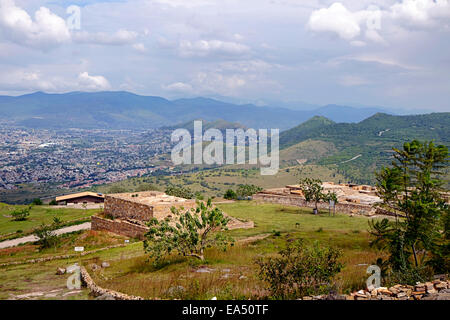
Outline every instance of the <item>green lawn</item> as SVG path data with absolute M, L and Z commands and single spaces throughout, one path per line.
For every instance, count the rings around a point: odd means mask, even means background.
M 50 206 L 33 206 L 26 221 L 13 221 L 11 214 L 14 210 L 27 207 L 20 205 L 9 205 L 0 203 L 0 235 L 2 235 L 16 232 L 20 230 L 24 233 L 28 233 L 34 228 L 43 223 L 48 224 L 52 223 L 54 217 L 58 217 L 64 222 L 90 217 L 100 211 L 99 209 L 92 210 L 88 210 L 68 208 L 53 208 Z
M 269 237 L 249 243 L 238 242 L 225 252 L 215 249 L 209 249 L 206 253 L 207 260 L 202 263 L 198 261 L 175 256 L 169 258 L 161 265 L 156 268 L 136 244 L 129 259 L 117 254 L 108 256 L 112 268 L 96 271 L 90 270 L 96 282 L 105 287 L 130 294 L 138 295 L 149 298 L 211 299 L 214 295 L 221 299 L 257 299 L 266 296 L 265 286 L 256 276 L 257 269 L 254 260 L 257 256 L 274 254 L 291 241 L 302 238 L 309 242 L 318 241 L 322 244 L 338 247 L 343 251 L 342 262 L 346 265 L 336 280 L 336 288 L 343 293 L 362 288 L 367 278 L 366 272 L 367 264 L 373 263 L 383 253 L 369 247 L 368 218 L 340 214 L 330 218 L 327 213 L 317 216 L 312 215 L 310 209 L 302 209 L 269 204 L 258 204 L 254 202 L 238 202 L 217 205 L 230 215 L 240 219 L 252 220 L 257 224 L 254 229 L 228 231 L 238 240 L 270 233 Z M 206 266 L 214 270 L 209 273 L 199 273 L 195 271 L 201 266 Z M 185 289 L 181 292 L 173 292 L 178 285 Z M 281 232 L 279 236 L 273 233 L 274 230 Z
M 206 251 L 206 261 L 202 262 L 172 255 L 156 268 L 144 252 L 141 242 L 132 243 L 126 247 L 107 250 L 83 257 L 82 261 L 96 282 L 103 287 L 147 298 L 180 299 L 211 299 L 214 295 L 220 299 L 259 299 L 267 295 L 264 283 L 256 277 L 257 268 L 253 260 L 259 256 L 271 255 L 277 252 L 289 242 L 301 238 L 310 243 L 314 241 L 340 248 L 343 252 L 341 261 L 346 265 L 336 279 L 336 289 L 343 293 L 362 288 L 367 278 L 366 268 L 384 253 L 369 247 L 370 237 L 367 231 L 369 218 L 337 214 L 334 218 L 326 213 L 316 216 L 312 215 L 310 209 L 303 209 L 272 204 L 261 204 L 246 201 L 217 205 L 228 214 L 239 219 L 254 221 L 256 225 L 254 229 L 228 231 L 237 240 L 236 244 L 225 252 L 213 248 Z M 42 291 L 48 292 L 53 288 L 62 288 L 62 280 L 54 275 L 56 267 L 69 265 L 78 259 L 71 259 L 1 268 L 0 285 L 0 300 L 15 293 L 16 287 L 19 293 Z M 86 246 L 87 250 L 123 242 L 123 237 L 113 237 L 109 233 L 88 231 L 65 236 L 61 245 L 57 248 L 47 249 L 40 253 L 35 246 L 30 244 L 8 249 L 0 250 L 0 262 L 29 259 L 43 256 L 73 253 L 73 246 Z M 103 261 L 108 261 L 112 267 L 94 271 L 90 266 L 94 263 L 98 265 Z M 238 242 L 241 240 L 268 234 L 267 238 L 249 242 Z M 196 272 L 201 266 L 210 268 L 212 272 L 202 273 Z M 84 292 L 75 297 L 82 299 L 88 298 Z M 179 286 L 184 287 L 181 292 L 173 290 Z M 279 231 L 280 235 L 272 232 Z

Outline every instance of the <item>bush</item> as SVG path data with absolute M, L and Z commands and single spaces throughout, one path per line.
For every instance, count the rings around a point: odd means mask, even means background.
M 54 199 L 50 201 L 49 204 L 50 206 L 54 206 L 58 204 L 57 203 L 55 199 Z
M 245 198 L 250 197 L 257 193 L 262 191 L 263 189 L 257 186 L 253 185 L 240 185 L 237 190 L 236 192 L 237 196 L 237 198 Z
M 278 257 L 259 258 L 255 261 L 259 268 L 258 274 L 261 279 L 268 283 L 268 289 L 273 298 L 282 299 L 293 299 L 308 295 L 328 294 L 332 288 L 332 281 L 336 275 L 340 272 L 343 266 L 338 260 L 341 255 L 341 251 L 331 247 L 320 247 L 317 242 L 311 246 L 306 246 L 303 240 L 300 240 L 295 243 L 288 244 L 287 248 L 280 251 Z
M 157 264 L 164 257 L 169 255 L 175 251 L 180 255 L 188 257 L 193 257 L 202 261 L 206 260 L 204 254 L 206 249 L 212 247 L 218 247 L 225 250 L 229 244 L 233 244 L 233 239 L 220 232 L 227 230 L 227 225 L 229 220 L 220 209 L 212 206 L 211 199 L 206 204 L 202 202 L 198 202 L 196 207 L 189 210 L 179 209 L 172 207 L 171 209 L 174 219 L 167 218 L 159 222 L 155 217 L 148 223 L 149 231 L 145 234 L 144 247 L 145 252 L 149 253 L 151 257 L 155 259 Z
M 41 199 L 40 198 L 37 198 L 33 199 L 33 200 L 31 204 L 34 205 L 42 205 L 43 203 Z
M 224 195 L 224 199 L 230 200 L 234 200 L 237 199 L 237 194 L 232 189 L 228 189 L 225 193 Z
M 58 226 L 54 223 L 53 225 L 45 225 L 44 223 L 38 227 L 33 230 L 33 234 L 39 239 L 37 242 L 39 245 L 41 250 L 46 248 L 55 247 L 60 244 L 60 239 L 53 231 L 56 226 Z
M 165 194 L 173 196 L 187 199 L 191 199 L 194 198 L 194 194 L 193 193 L 190 189 L 182 187 L 170 186 L 166 188 Z
M 28 217 L 30 213 L 30 207 L 27 208 L 14 210 L 11 214 L 13 218 L 13 221 L 23 221 L 27 220 Z

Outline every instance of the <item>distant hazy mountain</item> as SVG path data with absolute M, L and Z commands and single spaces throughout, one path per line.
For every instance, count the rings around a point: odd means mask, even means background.
M 192 135 L 194 131 L 194 121 L 202 121 L 202 128 L 203 132 L 209 129 L 217 129 L 225 133 L 226 129 L 241 129 L 245 130 L 247 128 L 241 124 L 236 122 L 230 122 L 223 120 L 209 121 L 205 121 L 201 119 L 197 119 L 180 124 L 172 126 L 166 126 L 161 128 L 171 130 L 184 129 L 188 130 Z
M 357 122 L 376 113 L 378 109 L 364 109 L 332 105 L 319 108 L 315 110 L 296 110 L 274 107 L 261 107 L 250 104 L 238 105 L 205 98 L 183 99 L 171 101 L 160 97 L 142 96 L 126 92 L 98 92 L 94 93 L 74 92 L 63 94 L 49 94 L 38 92 L 17 97 L 0 96 L 0 117 L 14 122 L 19 125 L 35 128 L 99 128 L 122 129 L 142 129 L 173 125 L 201 118 L 207 121 L 215 121 L 220 119 L 230 122 L 238 122 L 247 127 L 256 128 L 278 128 L 282 130 L 288 129 L 317 115 L 326 117 L 335 122 Z

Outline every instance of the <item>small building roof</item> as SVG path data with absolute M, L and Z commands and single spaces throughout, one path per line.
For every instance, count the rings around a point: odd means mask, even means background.
M 77 193 L 63 196 L 57 197 L 54 199 L 58 202 L 61 201 L 65 201 L 82 197 L 90 196 L 103 199 L 106 197 L 103 194 L 91 192 L 80 192 L 82 193 Z

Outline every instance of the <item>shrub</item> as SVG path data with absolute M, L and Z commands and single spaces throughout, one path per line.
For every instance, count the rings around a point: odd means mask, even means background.
M 49 204 L 50 206 L 54 206 L 58 204 L 57 203 L 55 199 L 54 199 L 50 201 Z
M 42 205 L 43 203 L 41 199 L 39 198 L 35 198 L 34 200 L 33 198 L 32 205 Z
M 13 218 L 13 221 L 23 221 L 27 220 L 28 217 L 30 213 L 30 207 L 27 208 L 14 210 L 11 214 Z
M 237 194 L 232 189 L 228 189 L 225 193 L 224 195 L 224 199 L 231 200 L 233 200 L 237 198 Z
M 215 246 L 226 250 L 228 244 L 233 243 L 232 239 L 224 235 L 221 231 L 226 230 L 229 220 L 220 209 L 212 207 L 211 199 L 206 204 L 202 202 L 198 202 L 196 208 L 183 212 L 184 209 L 171 208 L 174 219 L 166 218 L 165 220 L 159 221 L 155 218 L 149 222 L 150 231 L 145 235 L 144 246 L 144 250 L 150 254 L 157 262 L 174 251 L 181 255 L 189 257 L 193 257 L 203 261 L 205 259 L 204 254 L 205 249 Z
M 259 192 L 263 190 L 263 189 L 257 186 L 253 185 L 240 185 L 237 190 L 236 193 L 238 198 L 243 198 L 250 197 Z
M 193 193 L 190 189 L 182 187 L 170 186 L 166 188 L 165 194 L 173 196 L 187 199 L 191 199 L 194 198 L 194 194 Z
M 33 230 L 33 234 L 39 239 L 37 242 L 39 245 L 41 250 L 47 248 L 53 247 L 59 245 L 60 241 L 60 238 L 53 232 L 54 228 L 56 225 L 55 224 L 51 225 L 45 225 L 44 223 L 38 227 Z
M 258 274 L 261 279 L 268 283 L 268 289 L 273 298 L 282 299 L 293 299 L 308 295 L 328 294 L 332 288 L 332 281 L 336 275 L 340 272 L 343 266 L 338 260 L 341 255 L 341 251 L 331 247 L 321 247 L 317 242 L 310 246 L 306 246 L 303 240 L 298 241 L 290 244 L 284 249 L 280 251 L 278 257 L 260 258 L 256 259 L 256 263 L 259 268 Z

